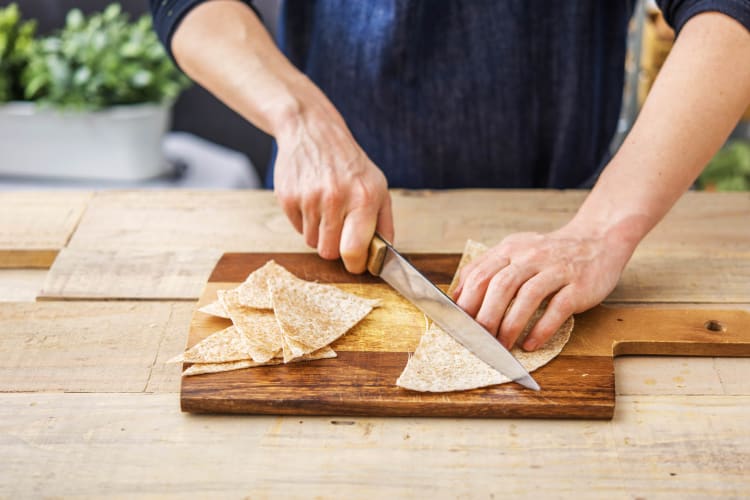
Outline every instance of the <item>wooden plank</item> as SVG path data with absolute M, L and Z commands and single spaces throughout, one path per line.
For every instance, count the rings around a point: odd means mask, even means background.
M 616 392 L 618 396 L 623 395 L 722 395 L 726 393 L 715 365 L 716 358 L 707 357 L 703 358 L 660 357 L 622 356 L 615 359 Z M 750 374 L 750 358 L 740 358 L 745 363 L 744 370 Z
M 49 272 L 39 297 L 40 300 L 78 299 L 82 300 L 115 298 L 119 299 L 194 300 L 198 298 L 212 269 L 220 256 L 217 250 L 205 249 L 173 251 L 129 250 L 92 250 L 76 248 L 68 248 L 62 250 Z
M 363 498 L 457 497 L 602 498 L 742 498 L 750 488 L 750 429 L 746 420 L 750 396 L 717 396 L 623 397 L 612 422 L 591 422 L 527 420 L 372 418 L 318 418 L 182 416 L 177 410 L 177 395 L 119 394 L 4 394 L 0 398 L 0 454 L 3 458 L 3 472 L 0 476 L 0 496 L 12 498 L 29 496 L 124 497 L 238 496 L 300 498 L 322 497 Z
M 226 251 L 304 251 L 306 247 L 287 221 L 270 191 L 142 191 L 97 193 L 70 246 L 86 248 L 150 248 L 154 250 L 168 250 L 211 247 Z M 521 231 L 550 231 L 565 223 L 573 216 L 586 195 L 587 191 L 519 190 L 468 190 L 422 191 L 394 190 L 392 194 L 398 247 L 406 252 L 460 252 L 468 238 L 493 244 L 510 234 Z M 750 232 L 737 230 L 745 225 L 750 212 L 750 196 L 744 193 L 707 193 L 689 192 L 684 195 L 674 208 L 642 243 L 645 250 L 710 251 L 714 254 L 722 252 L 750 252 Z M 437 212 L 446 217 L 434 217 Z
M 396 191 L 393 195 L 397 232 L 396 242 L 403 251 L 412 252 L 460 252 L 466 239 L 473 239 L 492 245 L 511 233 L 531 231 L 547 232 L 558 228 L 570 220 L 588 193 L 583 191 L 522 190 L 451 190 L 442 192 L 419 191 Z M 684 194 L 674 207 L 641 244 L 641 248 L 648 251 L 711 252 L 712 256 L 724 252 L 750 252 L 750 231 L 742 231 L 750 215 L 750 196 L 746 193 L 721 193 L 689 192 Z M 444 217 L 434 217 L 436 213 L 444 214 Z
M 273 193 L 266 191 L 133 191 L 97 193 L 68 246 L 74 249 L 180 251 L 193 249 L 248 250 L 266 248 L 291 248 L 302 251 L 306 249 L 302 239 L 289 224 L 277 205 Z
M 617 286 L 606 300 L 610 302 L 660 302 L 725 303 L 729 302 L 742 303 L 750 303 L 750 251 L 739 254 L 717 254 L 707 258 L 705 254 L 687 254 L 676 252 L 663 252 L 653 253 L 638 250 L 627 266 Z
M 158 348 L 145 389 L 149 393 L 178 393 L 180 388 L 182 367 L 180 363 L 167 363 L 167 361 L 183 351 L 188 333 L 191 316 L 195 308 L 195 302 L 174 302 L 172 306 L 170 317 L 165 327 L 164 334 Z
M 225 251 L 310 251 L 288 223 L 271 193 L 267 191 L 219 192 L 111 192 L 97 194 L 69 245 L 71 249 L 128 252 L 168 252 L 207 248 Z M 743 194 L 688 193 L 643 243 L 625 271 L 622 281 L 609 299 L 614 301 L 705 302 L 750 302 L 750 231 L 738 231 L 750 215 L 750 197 Z M 586 191 L 532 191 L 464 190 L 439 192 L 398 190 L 393 193 L 398 248 L 408 252 L 460 252 L 469 237 L 492 245 L 508 234 L 520 231 L 549 231 L 565 223 L 575 212 L 586 195 Z M 445 217 L 435 217 L 436 213 L 451 214 Z M 710 252 L 712 259 L 705 259 L 706 252 Z
M 140 392 L 147 388 L 160 347 L 169 333 L 169 346 L 175 333 L 171 324 L 173 312 L 178 312 L 183 322 L 187 310 L 168 302 L 47 302 L 43 303 L 0 303 L 0 350 L 3 354 L 3 361 L 0 365 L 0 392 L 34 391 L 105 392 Z M 161 383 L 158 372 L 153 386 L 159 387 Z
M 66 245 L 93 194 L 86 192 L 1 192 L 0 200 L 0 268 L 48 268 L 58 251 Z
M 668 310 L 600 307 L 577 317 L 574 335 L 559 357 L 533 374 L 543 389 L 539 394 L 524 390 L 513 384 L 448 394 L 425 394 L 402 390 L 394 384 L 416 346 L 425 325 L 422 314 L 391 288 L 369 275 L 355 276 L 345 272 L 340 262 L 324 261 L 311 254 L 227 254 L 218 263 L 199 305 L 215 300 L 216 290 L 235 286 L 271 258 L 300 277 L 335 283 L 342 289 L 380 300 L 382 305 L 333 345 L 339 358 L 294 365 L 265 367 L 186 378 L 182 382 L 182 408 L 186 411 L 244 413 L 325 415 L 545 417 L 572 418 L 611 418 L 614 405 L 614 371 L 612 358 L 617 354 L 722 355 L 750 356 L 750 315 L 747 311 L 699 310 Z M 450 281 L 458 255 L 431 254 L 412 256 L 434 281 L 445 286 Z M 187 344 L 193 345 L 209 335 L 228 326 L 230 321 L 196 312 Z
M 47 274 L 47 269 L 0 269 L 0 302 L 34 302 L 41 289 Z
M 674 251 L 709 253 L 713 259 L 716 254 L 739 252 L 745 253 L 750 251 L 750 230 L 748 230 L 748 217 L 750 217 L 750 193 L 745 192 L 727 193 L 715 193 L 692 191 L 685 193 L 663 220 L 659 223 L 643 241 L 640 247 L 653 251 L 658 249 Z

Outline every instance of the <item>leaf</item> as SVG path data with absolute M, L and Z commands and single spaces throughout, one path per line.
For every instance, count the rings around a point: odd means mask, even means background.
M 86 16 L 76 8 L 69 12 L 63 29 L 37 41 L 26 43 L 26 63 L 20 78 L 23 93 L 47 104 L 63 108 L 92 109 L 119 104 L 146 102 L 160 102 L 174 97 L 189 84 L 189 80 L 173 65 L 151 28 L 151 18 L 144 15 L 132 23 L 117 3 L 108 6 L 101 12 Z M 0 34 L 2 23 L 3 10 L 0 10 Z

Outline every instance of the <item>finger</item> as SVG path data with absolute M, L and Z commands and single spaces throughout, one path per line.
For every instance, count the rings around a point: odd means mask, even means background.
M 497 337 L 500 324 L 511 301 L 516 295 L 523 282 L 530 277 L 520 273 L 514 266 L 506 266 L 497 273 L 491 280 L 480 308 L 476 316 L 476 320 L 488 330 L 488 331 Z
M 309 214 L 303 215 L 303 232 L 306 244 L 312 248 L 317 248 L 320 222 L 319 215 L 313 213 Z
M 317 201 L 317 198 L 310 197 L 302 201 L 303 232 L 306 244 L 310 247 L 317 249 L 319 234 L 319 229 L 321 221 L 321 216 L 320 207 Z
M 289 209 L 287 211 L 286 207 L 284 210 L 287 217 L 295 229 L 298 233 L 303 234 L 303 219 L 302 214 L 300 210 L 295 208 Z
M 303 218 L 299 206 L 295 197 L 283 194 L 277 191 L 275 193 L 281 207 L 290 222 L 298 233 L 303 233 Z
M 374 234 L 377 220 L 377 212 L 369 207 L 364 207 L 355 209 L 348 213 L 344 220 L 341 236 L 340 249 L 340 253 L 345 266 L 349 272 L 357 274 L 364 272 L 370 243 Z
M 563 277 L 559 273 L 549 272 L 543 272 L 523 279 L 514 301 L 505 315 L 500 326 L 498 337 L 503 345 L 509 349 L 514 346 L 518 338 L 543 300 L 552 293 L 556 292 L 565 285 Z
M 488 287 L 491 279 L 502 269 L 507 267 L 508 263 L 507 259 L 498 259 L 485 256 L 467 275 L 459 297 L 456 303 L 472 316 L 476 316 L 484 299 Z
M 528 351 L 532 351 L 537 349 L 546 343 L 556 332 L 565 321 L 574 313 L 576 308 L 575 300 L 575 291 L 573 285 L 567 285 L 554 295 L 550 301 L 543 316 L 539 320 L 528 335 L 523 344 L 523 348 Z
M 389 242 L 393 243 L 395 234 L 392 211 L 392 203 L 390 193 L 386 192 L 386 195 L 378 213 L 377 222 L 377 231 Z
M 457 285 L 452 294 L 452 299 L 457 302 L 459 299 L 463 289 L 466 278 L 479 264 L 482 260 L 481 257 L 474 260 L 467 264 L 461 269 L 459 273 L 459 277 Z
M 339 250 L 343 221 L 343 215 L 338 211 L 331 210 L 324 214 L 320 222 L 317 250 L 320 256 L 329 260 L 338 259 L 340 255 Z

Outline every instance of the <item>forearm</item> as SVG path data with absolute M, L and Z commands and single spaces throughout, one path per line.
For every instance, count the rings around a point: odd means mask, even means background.
M 655 226 L 693 182 L 713 155 L 721 146 L 750 102 L 750 35 L 744 27 L 729 17 L 716 13 L 707 13 L 696 16 L 685 25 L 656 81 L 642 110 L 630 133 L 579 210 L 571 225 L 582 229 L 596 227 L 607 237 L 616 239 L 628 256 L 643 237 Z
M 339 115 L 325 96 L 308 78 L 294 67 L 280 51 L 254 12 L 241 2 L 229 0 L 214 0 L 200 5 L 191 10 L 181 23 L 172 40 L 172 50 L 179 65 L 190 77 L 248 120 L 266 132 L 277 137 L 296 122 L 301 115 L 325 116 L 327 120 L 339 120 Z

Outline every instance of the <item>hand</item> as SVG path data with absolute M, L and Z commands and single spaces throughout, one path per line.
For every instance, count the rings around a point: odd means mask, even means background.
M 548 234 L 521 233 L 510 236 L 462 269 L 454 297 L 460 305 L 491 333 L 497 336 L 503 345 L 509 349 L 514 345 L 533 314 L 545 298 L 550 299 L 545 312 L 523 342 L 522 348 L 532 351 L 543 345 L 571 314 L 582 312 L 598 304 L 613 290 L 634 247 L 622 244 L 614 238 L 601 235 L 589 235 L 570 226 Z
M 390 197 L 385 177 L 357 144 L 341 118 L 335 113 L 322 120 L 297 119 L 292 127 L 277 137 L 279 147 L 274 172 L 275 192 L 287 216 L 297 231 L 303 234 L 307 245 L 316 249 L 321 257 L 331 260 L 341 257 L 349 272 L 360 273 L 365 270 L 369 244 L 376 229 L 388 240 L 392 240 L 394 232 Z

